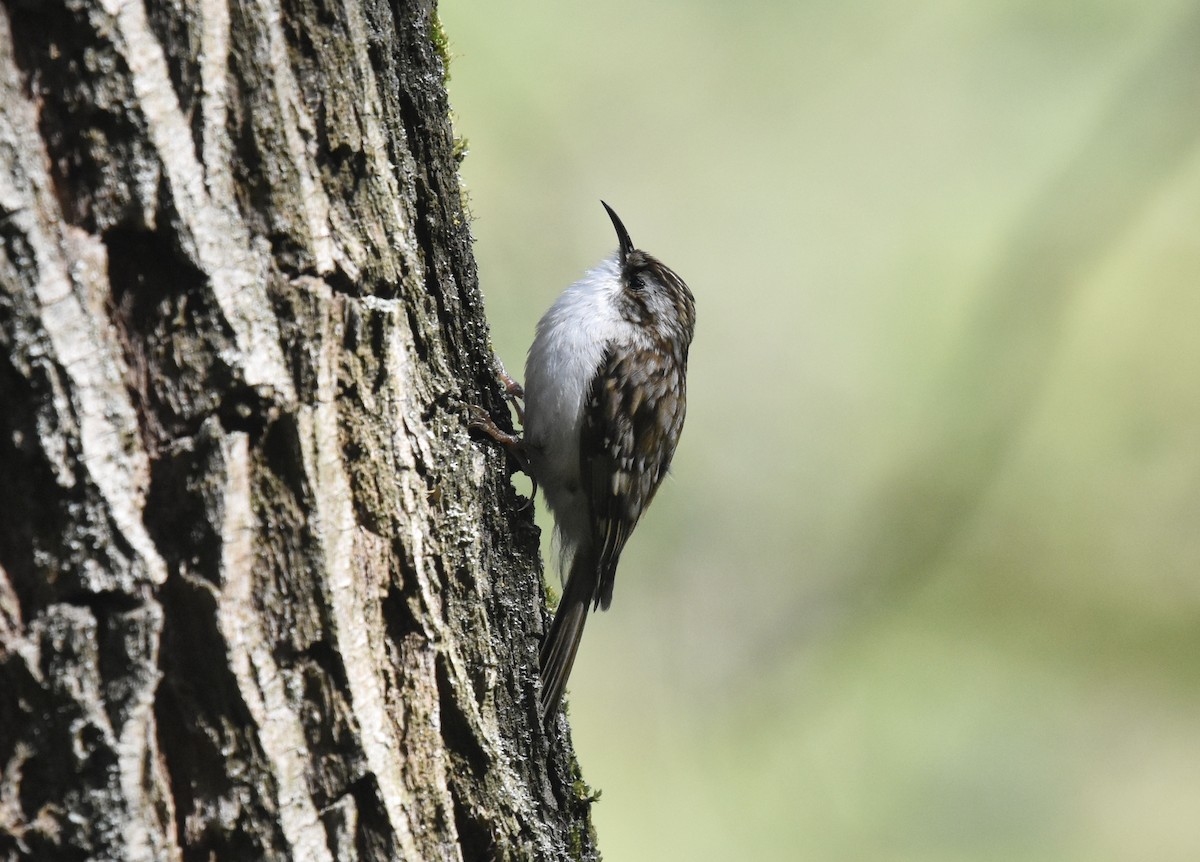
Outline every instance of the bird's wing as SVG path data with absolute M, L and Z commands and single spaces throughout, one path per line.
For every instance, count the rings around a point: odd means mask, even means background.
M 669 467 L 684 419 L 686 401 L 682 363 L 668 352 L 652 345 L 633 350 L 617 352 L 610 347 L 604 354 L 585 403 L 580 440 L 581 477 L 593 514 L 593 540 L 597 549 L 598 580 L 594 600 L 603 610 L 610 605 L 617 561 L 630 534 L 653 497 Z

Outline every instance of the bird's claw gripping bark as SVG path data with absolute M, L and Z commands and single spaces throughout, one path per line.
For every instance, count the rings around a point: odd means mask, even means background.
M 497 376 L 503 387 L 505 397 L 511 402 L 516 412 L 519 423 L 524 427 L 525 421 L 523 404 L 524 394 L 523 388 L 507 371 L 501 360 L 497 356 L 495 359 Z
M 482 408 L 475 405 L 467 405 L 468 413 L 468 428 L 479 431 L 502 445 L 517 462 L 521 470 L 529 476 L 532 484 L 532 489 L 529 500 L 531 505 L 536 496 L 537 488 L 537 481 L 533 474 L 524 442 L 519 435 L 507 432 L 500 428 L 489 413 Z

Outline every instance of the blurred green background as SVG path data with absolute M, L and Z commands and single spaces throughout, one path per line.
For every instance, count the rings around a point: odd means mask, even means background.
M 635 241 L 679 271 L 697 295 L 698 327 L 691 359 L 688 426 L 670 479 L 623 557 L 612 612 L 592 618 L 571 683 L 570 712 L 585 777 L 604 794 L 594 811 L 601 849 L 609 860 L 1200 860 L 1200 6 L 1142 0 L 972 2 L 441 2 L 440 13 L 451 42 L 451 101 L 470 152 L 463 166 L 482 282 L 499 352 L 518 377 L 536 320 L 559 291 L 616 246 L 600 197 L 620 211 Z

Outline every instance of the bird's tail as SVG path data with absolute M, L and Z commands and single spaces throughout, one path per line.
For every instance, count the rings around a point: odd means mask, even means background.
M 543 723 L 556 712 L 573 665 L 595 591 L 597 576 L 596 563 L 591 553 L 578 553 L 573 561 L 563 594 L 540 652 L 541 699 L 540 707 Z

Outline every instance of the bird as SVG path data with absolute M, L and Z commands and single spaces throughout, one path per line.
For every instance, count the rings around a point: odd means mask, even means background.
M 555 716 L 574 662 L 590 610 L 610 608 L 619 558 L 631 534 L 655 496 L 671 464 L 684 423 L 686 408 L 686 368 L 695 326 L 695 300 L 685 281 L 656 257 L 636 247 L 617 213 L 601 200 L 616 232 L 619 248 L 563 291 L 541 318 L 526 360 L 522 439 L 503 434 L 543 495 L 554 520 L 563 592 L 540 651 L 540 714 L 545 723 Z M 522 389 L 509 379 L 510 394 Z

